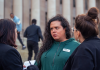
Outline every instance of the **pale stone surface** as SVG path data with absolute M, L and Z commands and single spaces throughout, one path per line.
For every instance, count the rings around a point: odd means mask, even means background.
M 40 0 L 40 26 L 42 33 L 43 36 L 45 28 L 46 23 L 45 18 L 46 15 L 45 14 L 46 7 L 45 6 L 45 2 L 46 4 L 45 0 Z
M 0 19 L 3 19 L 4 17 L 4 0 L 0 0 Z
M 22 0 L 13 0 L 13 11 L 14 15 L 18 17 L 20 20 L 22 24 Z
M 56 0 L 48 0 L 48 19 L 47 17 L 48 20 L 55 16 L 56 14 Z
M 36 19 L 37 21 L 37 25 L 41 26 L 40 25 L 40 0 L 31 0 L 31 19 Z
M 88 0 L 88 8 L 90 9 L 92 7 L 96 7 L 96 0 Z
M 13 0 L 8 0 L 10 1 L 6 0 L 3 2 L 5 3 L 4 6 L 5 6 L 4 11 L 5 9 L 4 13 L 4 15 L 5 13 L 4 18 L 9 18 L 10 20 L 10 13 L 14 12 L 13 11 L 12 8 L 13 10 Z
M 60 14 L 60 0 L 56 0 L 56 14 Z
M 64 19 L 65 17 L 71 26 L 71 1 L 69 0 L 63 0 L 63 7 L 62 5 L 63 9 L 63 13 Z
M 80 14 L 84 14 L 84 0 L 76 0 L 76 16 Z
M 25 30 L 29 25 L 29 1 L 27 0 L 23 0 L 23 14 L 22 12 L 23 16 L 23 24 L 22 29 L 23 27 L 23 33 Z

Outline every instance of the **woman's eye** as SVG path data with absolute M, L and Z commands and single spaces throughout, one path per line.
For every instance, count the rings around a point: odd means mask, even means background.
M 58 27 L 55 28 L 58 29 Z
M 53 28 L 50 28 L 51 31 Z

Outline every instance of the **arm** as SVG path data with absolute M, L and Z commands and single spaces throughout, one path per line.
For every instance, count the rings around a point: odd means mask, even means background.
M 24 37 L 28 38 L 27 37 L 27 28 L 24 33 Z
M 16 23 L 17 25 L 21 24 L 20 20 L 17 16 L 16 18 Z
M 42 33 L 40 27 L 38 29 L 38 34 L 39 36 L 42 40 L 43 42 L 43 38 Z
M 23 66 L 20 54 L 18 53 L 16 49 L 10 49 L 5 55 L 3 59 L 2 63 L 4 70 L 23 70 Z

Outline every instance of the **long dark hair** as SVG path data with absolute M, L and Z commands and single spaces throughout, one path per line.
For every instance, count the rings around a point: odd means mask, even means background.
M 86 15 L 84 14 L 78 15 L 75 20 L 75 28 L 80 31 L 82 35 L 84 38 L 84 39 L 98 35 L 98 25 L 99 21 L 98 17 L 99 11 L 96 7 L 92 7 L 92 9 L 91 7 Z M 97 22 L 94 20 L 97 19 Z
M 50 30 L 50 26 L 51 22 L 56 21 L 60 21 L 61 22 L 61 26 L 64 28 L 66 28 L 66 39 L 69 39 L 71 37 L 71 33 L 70 30 L 71 32 L 70 27 L 68 21 L 63 17 L 60 15 L 58 15 L 54 17 L 49 20 L 48 24 L 47 24 L 45 29 L 44 36 L 43 46 L 41 48 L 37 57 L 37 62 L 39 62 L 42 54 L 44 52 L 51 48 L 52 45 L 54 41 L 53 37 L 51 35 Z
M 18 47 L 17 46 L 15 43 L 15 31 L 16 25 L 12 20 L 8 19 L 0 19 L 0 43 L 3 43 L 14 47 Z

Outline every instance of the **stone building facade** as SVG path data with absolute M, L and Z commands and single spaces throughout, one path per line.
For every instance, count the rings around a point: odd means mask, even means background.
M 45 26 L 48 20 L 54 16 L 58 14 L 60 14 L 66 18 L 69 22 L 72 28 L 74 26 L 74 22 L 75 18 L 78 14 L 81 14 L 86 13 L 89 8 L 94 7 L 98 7 L 100 10 L 100 0 L 0 0 L 0 19 L 3 18 L 10 18 L 10 13 L 14 13 L 15 15 L 19 17 L 22 23 L 22 34 L 23 34 L 26 28 L 31 24 L 31 20 L 34 18 L 37 19 L 37 26 L 38 24 L 41 28 L 43 34 L 44 32 Z

